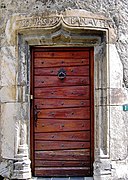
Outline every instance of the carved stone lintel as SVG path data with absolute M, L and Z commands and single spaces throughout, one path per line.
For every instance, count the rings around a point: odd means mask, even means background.
M 16 24 L 19 29 L 24 28 L 41 27 L 46 27 L 44 28 L 49 27 L 50 27 L 54 26 L 58 24 L 60 20 L 60 17 L 44 17 L 36 16 L 38 17 L 27 18 L 19 20 L 18 20 Z
M 68 25 L 68 26 L 77 27 L 83 27 L 81 26 L 86 27 L 87 25 L 87 27 L 91 26 L 89 27 L 106 28 L 104 27 L 108 28 L 112 26 L 111 25 L 110 21 L 106 19 L 102 19 L 87 17 L 86 17 L 71 16 L 67 17 L 64 17 L 63 19 L 64 23 Z
M 73 11 L 69 11 L 68 14 L 57 14 L 50 16 L 52 15 L 44 16 L 43 15 L 37 16 L 27 17 L 19 19 L 16 22 L 16 29 L 20 30 L 28 28 L 48 28 L 55 27 L 60 24 L 65 24 L 66 26 L 73 27 L 86 27 L 107 28 L 111 28 L 112 26 L 112 22 L 108 19 L 105 17 L 98 16 L 93 14 L 94 15 L 89 15 L 88 13 L 83 11 L 82 15 L 78 10 L 74 15 Z

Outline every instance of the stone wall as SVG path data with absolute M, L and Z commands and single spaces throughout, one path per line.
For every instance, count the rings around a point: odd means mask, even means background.
M 94 178 L 97 180 L 101 179 L 105 180 L 110 179 L 108 180 L 128 179 L 128 113 L 122 109 L 122 105 L 128 102 L 127 88 L 128 86 L 128 4 L 127 0 L 90 0 L 89 2 L 85 0 L 22 0 L 1 0 L 0 7 L 0 47 L 1 51 L 0 66 L 0 91 L 1 99 L 0 108 L 0 113 L 1 117 L 0 122 L 0 175 L 11 179 L 17 177 L 16 172 L 20 169 L 23 176 L 19 175 L 19 179 L 25 179 L 30 178 L 30 171 L 26 176 L 25 171 L 26 166 L 29 170 L 30 161 L 29 163 L 29 156 L 27 144 L 29 145 L 29 137 L 24 137 L 23 135 L 29 128 L 28 103 L 29 91 L 27 75 L 28 70 L 26 58 L 30 54 L 26 49 L 27 45 L 23 43 L 24 39 L 16 34 L 15 24 L 15 17 L 29 17 L 38 16 L 43 13 L 46 17 L 50 14 L 58 15 L 68 10 L 76 9 L 79 10 L 85 10 L 90 17 L 101 16 L 107 19 L 111 22 L 111 34 L 108 34 L 109 42 L 106 42 L 105 37 L 107 40 L 107 34 L 101 37 L 104 42 L 99 45 L 95 45 L 95 61 L 97 62 L 96 66 L 98 66 L 99 59 L 102 57 L 103 63 L 99 70 L 103 67 L 106 66 L 108 78 L 102 76 L 101 78 L 96 71 L 96 75 L 99 79 L 106 78 L 102 80 L 102 86 L 99 85 L 100 80 L 95 87 L 96 97 L 95 109 L 99 108 L 96 114 L 96 126 L 103 127 L 96 133 L 95 142 L 95 148 L 99 148 L 99 152 L 95 151 L 101 155 L 95 154 L 94 173 Z M 106 43 L 107 51 L 103 50 L 103 43 Z M 108 58 L 109 60 L 108 64 L 104 63 L 106 61 L 104 57 Z M 19 47 L 16 46 L 16 42 L 20 43 Z M 38 39 L 35 40 L 39 46 Z M 98 139 L 103 138 L 105 142 Z M 25 166 L 21 166 L 24 161 Z M 104 123 L 107 119 L 108 123 Z M 24 37 L 25 38 L 24 32 L 22 32 Z M 104 129 L 107 129 L 104 134 Z M 108 27 L 104 27 L 105 30 Z M 100 119 L 98 122 L 97 118 Z M 105 86 L 103 85 L 107 82 Z

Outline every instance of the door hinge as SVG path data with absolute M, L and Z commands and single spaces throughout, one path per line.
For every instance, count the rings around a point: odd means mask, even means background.
M 33 100 L 33 95 L 30 95 L 30 99 Z

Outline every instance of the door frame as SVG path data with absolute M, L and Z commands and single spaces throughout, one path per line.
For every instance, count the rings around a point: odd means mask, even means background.
M 66 46 L 64 47 L 49 47 L 37 46 L 39 47 L 32 46 L 30 50 L 31 57 L 30 60 L 30 68 L 31 66 L 30 73 L 30 93 L 32 97 L 30 104 L 30 152 L 31 166 L 33 177 L 34 175 L 34 135 L 34 119 L 33 114 L 34 108 L 33 104 L 34 94 L 33 80 L 34 76 L 33 70 L 34 68 L 33 59 L 34 61 L 33 52 L 36 50 L 49 49 L 47 50 L 58 49 L 64 49 L 62 48 L 69 50 L 72 48 L 83 49 L 85 49 L 89 51 L 89 60 L 90 64 L 89 73 L 89 77 L 91 81 L 90 87 L 91 91 L 90 98 L 90 109 L 91 107 L 90 116 L 91 116 L 90 119 L 91 123 L 90 126 L 90 135 L 91 141 L 90 139 L 91 145 L 90 149 L 91 153 L 90 155 L 91 163 L 91 176 L 93 176 L 93 172 L 94 154 L 94 47 L 76 47 L 71 46 L 67 48 Z

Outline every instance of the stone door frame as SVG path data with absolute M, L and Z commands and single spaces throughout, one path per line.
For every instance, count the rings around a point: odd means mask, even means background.
M 30 88 L 30 46 L 55 47 L 94 47 L 94 113 L 94 142 L 94 179 L 99 179 L 102 175 L 106 177 L 107 176 L 111 175 L 110 167 L 109 136 L 109 106 L 110 108 L 109 97 L 110 86 L 109 77 L 110 72 L 109 67 L 109 59 L 108 55 L 109 49 L 109 44 L 113 37 L 113 29 L 111 26 L 111 22 L 107 19 L 105 17 L 94 14 L 89 13 L 83 10 L 70 10 L 64 12 L 60 14 L 55 13 L 49 14 L 32 15 L 28 16 L 22 15 L 17 15 L 8 21 L 6 32 L 10 34 L 8 37 L 8 42 L 13 45 L 16 49 L 17 69 L 17 77 L 16 81 L 17 85 L 17 103 L 20 103 L 21 107 L 22 116 L 17 120 L 15 128 L 15 157 L 13 179 L 26 179 L 31 177 L 30 158 L 30 151 L 29 153 L 30 145 L 30 103 L 31 99 Z M 17 116 L 18 118 L 19 109 L 17 111 Z M 24 167 L 23 162 L 26 162 L 25 166 Z

